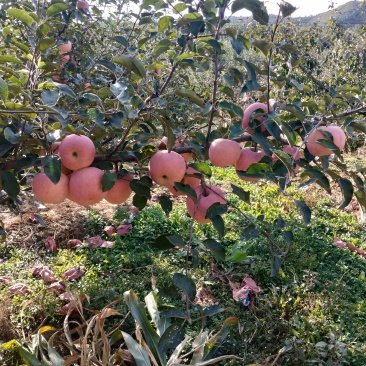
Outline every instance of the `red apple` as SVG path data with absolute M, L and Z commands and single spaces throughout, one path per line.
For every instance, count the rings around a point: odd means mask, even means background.
M 179 154 L 173 151 L 169 152 L 166 150 L 160 150 L 153 155 L 150 159 L 149 164 L 149 169 L 150 175 L 153 181 L 158 184 L 166 187 L 170 187 L 174 185 L 174 182 L 180 182 L 183 178 L 185 174 L 186 170 L 186 163 L 183 157 Z
M 316 141 L 322 139 L 326 140 L 327 138 L 321 131 L 325 131 L 329 133 L 333 136 L 333 142 L 341 151 L 344 149 L 346 141 L 346 136 L 343 130 L 339 127 L 335 125 L 331 125 L 327 126 L 322 126 L 312 131 L 309 135 L 306 144 L 308 151 L 314 156 L 325 156 L 333 154 L 333 151 L 323 146 Z
M 209 154 L 209 159 L 213 165 L 220 167 L 224 167 L 232 165 L 236 163 L 240 156 L 241 149 L 239 144 L 236 142 L 228 139 L 218 138 L 211 143 L 208 154 Z
M 113 204 L 120 204 L 126 201 L 129 197 L 132 192 L 132 190 L 130 187 L 129 183 L 133 178 L 133 174 L 130 174 L 126 175 L 122 178 L 117 180 L 113 186 L 107 193 L 105 197 L 105 200 Z
M 69 180 L 67 176 L 62 173 L 59 181 L 56 185 L 50 180 L 46 174 L 42 172 L 35 175 L 33 179 L 32 186 L 33 192 L 36 198 L 41 201 L 48 203 L 52 203 L 56 204 L 60 203 L 65 200 L 68 194 L 69 190 Z
M 244 110 L 244 113 L 242 121 L 242 125 L 244 130 L 250 134 L 251 134 L 255 131 L 249 127 L 249 123 L 251 119 L 251 116 L 255 111 L 260 112 L 257 110 L 262 109 L 266 115 L 268 112 L 268 108 L 266 104 L 258 102 L 252 104 Z M 265 116 L 257 116 L 259 117 L 255 118 L 261 122 L 261 130 L 263 133 L 266 129 L 264 125 Z
M 76 5 L 77 9 L 81 10 L 80 9 L 88 10 L 89 8 L 89 3 L 86 1 L 78 1 Z
M 69 194 L 68 198 L 80 205 L 85 206 L 92 205 L 101 201 L 106 196 L 107 192 L 102 192 L 102 178 L 104 174 L 103 170 L 93 167 L 88 167 L 81 169 L 74 172 L 70 175 L 69 190 L 70 194 Z
M 58 47 L 61 54 L 64 54 L 70 52 L 72 48 L 72 43 L 70 41 L 66 41 L 68 42 L 59 45 Z
M 211 220 L 205 218 L 207 210 L 210 206 L 217 202 L 224 204 L 227 202 L 224 198 L 224 194 L 220 188 L 216 186 L 207 186 L 204 190 L 204 188 L 201 184 L 194 189 L 197 195 L 198 202 L 197 205 L 194 202 L 190 197 L 187 197 L 186 204 L 187 210 L 191 217 L 196 221 L 203 224 L 211 222 Z
M 91 139 L 90 140 L 87 136 L 81 135 L 72 134 L 65 137 L 61 142 L 59 149 L 59 154 L 62 164 L 67 168 L 71 170 L 76 170 L 84 168 L 90 166 L 94 159 L 96 152 L 95 146 Z
M 253 151 L 249 148 L 243 148 L 241 151 L 240 157 L 235 166 L 236 171 L 237 170 L 246 171 L 249 167 L 251 164 L 258 163 L 262 158 L 262 157 L 266 155 L 264 151 Z M 259 178 L 249 178 L 243 177 L 238 175 L 240 179 L 251 182 L 255 182 L 259 180 Z

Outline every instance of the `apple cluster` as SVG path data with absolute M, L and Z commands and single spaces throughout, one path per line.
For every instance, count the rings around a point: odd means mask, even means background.
M 67 198 L 83 206 L 92 205 L 104 199 L 113 204 L 120 204 L 127 200 L 132 192 L 129 182 L 133 179 L 133 174 L 128 174 L 117 180 L 111 189 L 103 192 L 102 185 L 103 170 L 90 166 L 94 160 L 96 152 L 94 144 L 87 136 L 72 134 L 67 136 L 60 142 L 55 142 L 52 148 L 54 152 L 59 154 L 62 165 L 61 176 L 58 183 L 54 184 L 43 171 L 34 177 L 32 185 L 34 194 L 37 199 L 49 203 L 59 203 Z M 163 137 L 159 146 L 160 150 L 151 156 L 148 167 L 151 179 L 157 184 L 166 188 L 173 194 L 178 196 L 187 194 L 176 188 L 175 183 L 179 182 L 188 185 L 195 191 L 197 198 L 196 204 L 191 197 L 187 196 L 186 205 L 188 213 L 199 223 L 207 223 L 212 221 L 206 217 L 207 209 L 215 203 L 225 204 L 224 192 L 217 186 L 206 184 L 200 172 L 187 165 L 191 157 L 191 153 L 180 153 L 166 150 L 168 142 L 167 137 Z M 247 171 L 251 164 L 258 163 L 266 155 L 264 151 L 246 147 L 242 148 L 238 142 L 223 138 L 217 138 L 211 144 L 208 151 L 209 160 L 215 166 L 222 167 L 235 166 L 236 171 Z M 346 137 L 342 129 L 334 125 L 317 127 L 305 138 L 305 143 L 310 153 L 315 156 L 324 156 L 332 154 L 332 150 L 320 144 L 318 140 L 331 140 L 340 150 L 344 149 Z M 261 132 L 265 131 L 264 123 L 268 109 L 264 103 L 254 103 L 244 111 L 242 125 L 245 131 L 249 133 L 255 132 L 251 129 L 250 120 L 254 117 L 260 125 Z M 282 150 L 296 161 L 301 158 L 300 148 L 293 146 L 284 146 Z M 187 136 L 179 136 L 175 142 L 174 149 L 184 146 Z M 255 182 L 259 178 L 238 176 L 241 180 Z M 273 163 L 277 162 L 278 156 L 273 154 L 271 158 Z M 294 171 L 298 170 L 300 166 L 295 165 Z
M 132 192 L 129 183 L 133 178 L 133 174 L 128 174 L 117 180 L 111 189 L 107 191 L 102 191 L 102 179 L 104 171 L 95 167 L 90 166 L 94 160 L 96 152 L 95 146 L 91 139 L 83 135 L 72 134 L 67 136 L 60 142 L 55 142 L 52 147 L 53 151 L 59 155 L 62 164 L 60 180 L 55 185 L 44 172 L 36 174 L 32 183 L 33 192 L 36 198 L 44 202 L 57 204 L 62 202 L 67 198 L 83 206 L 91 205 L 99 202 L 104 199 L 113 204 L 119 204 L 125 202 Z

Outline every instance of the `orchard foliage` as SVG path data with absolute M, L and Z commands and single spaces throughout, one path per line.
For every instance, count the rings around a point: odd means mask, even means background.
M 155 188 L 149 175 L 148 162 L 155 153 L 162 137 L 167 136 L 166 149 L 181 153 L 191 153 L 190 166 L 196 170 L 204 190 L 211 175 L 208 153 L 211 142 L 218 138 L 227 138 L 243 144 L 254 151 L 264 151 L 264 156 L 245 170 L 238 170 L 238 175 L 244 179 L 265 179 L 275 183 L 285 192 L 294 179 L 302 185 L 318 184 L 330 194 L 333 182 L 339 185 L 344 197 L 339 207 L 346 208 L 354 195 L 364 211 L 366 204 L 364 167 L 347 165 L 331 133 L 323 133 L 318 142 L 334 154 L 318 157 L 312 156 L 306 146 L 308 137 L 314 129 L 331 123 L 340 126 L 351 140 L 366 131 L 361 115 L 366 111 L 364 79 L 360 70 L 365 68 L 364 47 L 348 32 L 331 23 L 325 33 L 318 28 L 300 29 L 287 20 L 296 9 L 287 2 L 281 2 L 276 23 L 270 24 L 265 6 L 258 0 L 213 0 L 172 2 L 146 0 L 137 5 L 122 1 L 93 1 L 89 7 L 81 7 L 76 0 L 33 1 L 5 1 L 1 6 L 0 71 L 0 173 L 2 189 L 15 205 L 19 202 L 19 193 L 29 185 L 27 177 L 43 169 L 52 182 L 57 182 L 61 175 L 61 162 L 51 145 L 70 134 L 86 135 L 94 142 L 97 154 L 91 166 L 104 170 L 103 191 L 111 189 L 118 176 L 126 174 L 125 170 L 136 173 L 129 185 L 134 192 L 133 204 L 140 209 L 144 207 Z M 221 215 L 227 211 L 227 205 L 216 204 L 206 213 L 222 236 L 224 231 Z M 231 17 L 243 9 L 251 11 L 255 22 L 246 25 L 231 22 Z M 176 182 L 169 192 L 182 191 L 197 205 L 197 192 L 183 182 Z M 245 110 L 253 100 L 267 107 L 251 112 L 248 123 L 242 124 Z M 158 199 L 168 215 L 172 206 L 171 195 L 163 192 Z M 310 211 L 304 201 L 298 204 L 307 223 Z M 235 186 L 232 192 L 242 198 L 249 198 L 241 188 Z M 334 67 L 325 66 L 331 61 Z

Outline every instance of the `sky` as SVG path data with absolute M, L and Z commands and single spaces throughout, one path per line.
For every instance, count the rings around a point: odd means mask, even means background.
M 299 9 L 295 11 L 292 16 L 295 17 L 315 15 L 329 10 L 329 5 L 333 2 L 335 7 L 336 7 L 344 4 L 352 0 L 286 0 L 292 5 Z M 278 14 L 278 3 L 280 3 L 280 0 L 264 0 L 267 9 L 270 14 Z

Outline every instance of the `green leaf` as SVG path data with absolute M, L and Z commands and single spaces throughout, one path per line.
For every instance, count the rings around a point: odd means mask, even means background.
M 243 116 L 243 109 L 239 106 L 233 103 L 226 101 L 222 101 L 218 103 L 218 107 L 232 112 L 236 115 L 240 117 L 242 120 Z
M 233 190 L 232 193 L 236 195 L 243 201 L 247 203 L 250 203 L 250 191 L 245 191 L 240 187 L 237 186 L 233 184 L 231 184 L 232 190 Z
M 162 32 L 169 28 L 174 22 L 174 18 L 171 16 L 164 16 L 160 18 L 158 22 L 158 32 Z
M 197 195 L 195 191 L 192 187 L 187 184 L 186 184 L 179 182 L 174 182 L 174 186 L 177 190 L 182 192 L 184 193 L 194 201 L 194 203 L 197 203 Z
M 42 217 L 38 214 L 34 214 L 34 218 L 37 219 L 42 227 L 47 227 L 47 225 L 44 221 Z
M 216 202 L 209 207 L 206 212 L 206 218 L 211 219 L 214 217 L 218 215 L 221 215 L 227 212 L 227 204 L 222 204 L 218 202 Z
M 270 49 L 275 45 L 271 42 L 270 42 L 263 40 L 256 40 L 251 43 L 256 47 L 267 57 L 269 53 Z
M 286 224 L 281 215 L 279 214 L 277 219 L 275 220 L 274 221 L 274 230 L 282 230 L 286 225 Z
M 289 3 L 285 1 L 281 1 L 280 5 L 279 3 L 281 13 L 283 18 L 291 16 L 291 15 L 298 9 Z
M 203 310 L 203 315 L 206 316 L 212 316 L 223 312 L 227 310 L 217 305 L 213 305 L 208 307 Z
M 289 112 L 299 119 L 301 122 L 304 121 L 305 117 L 305 115 L 304 113 L 298 106 L 290 104 L 285 104 L 287 105 L 281 105 L 281 109 Z
M 121 44 L 126 47 L 128 47 L 128 41 L 125 37 L 121 36 L 115 36 L 110 39 L 114 41 L 115 41 Z
M 116 63 L 121 65 L 134 73 L 138 76 L 142 78 L 146 77 L 146 71 L 141 61 L 138 60 L 124 55 L 119 55 L 121 56 L 114 56 L 112 57 L 112 61 Z
M 131 189 L 137 194 L 140 196 L 141 196 L 145 197 L 149 199 L 151 196 L 150 188 L 146 182 L 142 180 L 132 179 L 129 184 Z
M 299 91 L 303 91 L 303 88 L 300 83 L 296 80 L 292 78 L 290 79 L 290 83 L 296 87 Z
M 209 165 L 205 163 L 201 162 L 197 163 L 195 163 L 189 164 L 189 167 L 191 167 L 196 170 L 210 178 L 212 175 L 212 171 Z
M 29 366 L 42 366 L 42 365 L 35 356 L 24 348 L 25 347 L 20 346 L 17 350 L 18 353 L 24 362 Z
M 42 102 L 44 105 L 52 107 L 56 105 L 59 99 L 60 95 L 58 90 L 55 90 L 51 91 L 45 91 L 41 93 Z
M 214 227 L 217 231 L 220 237 L 223 237 L 225 233 L 225 227 L 224 222 L 222 218 L 223 217 L 216 215 L 218 216 L 214 216 L 211 220 Z
M 161 337 L 168 328 L 170 325 L 170 319 L 161 317 L 159 312 L 157 303 L 159 299 L 157 295 L 152 291 L 145 297 L 145 301 L 148 312 L 157 330 L 158 335 Z
M 241 93 L 245 93 L 254 90 L 262 90 L 263 88 L 257 81 L 249 80 L 248 80 L 241 90 Z
M 88 101 L 96 101 L 99 105 L 102 111 L 104 111 L 104 106 L 102 101 L 96 94 L 92 93 L 84 93 L 82 97 Z
M 260 145 L 266 154 L 266 155 L 271 156 L 272 156 L 272 148 L 270 144 L 268 142 L 267 138 L 266 138 L 260 133 L 254 133 L 251 135 L 253 140 L 254 141 Z
M 216 353 L 220 347 L 227 337 L 232 327 L 237 326 L 238 322 L 238 318 L 234 317 L 233 317 L 225 319 L 219 332 L 212 336 L 205 344 L 204 350 L 204 354 L 202 360 L 205 361 L 210 360 Z
M 232 4 L 231 8 L 231 12 L 234 13 L 240 10 L 245 9 L 251 11 L 253 15 L 253 19 L 257 21 L 261 24 L 263 25 L 267 25 L 269 20 L 269 16 L 263 2 L 262 2 L 258 0 L 235 0 Z
M 49 179 L 56 185 L 59 181 L 61 176 L 61 162 L 59 157 L 57 156 L 46 156 L 41 159 L 41 162 L 44 168 L 44 171 Z
M 24 63 L 23 62 L 17 58 L 13 56 L 0 55 L 0 63 L 6 63 L 8 62 L 20 64 L 20 65 Z
M 139 194 L 135 194 L 133 198 L 133 205 L 140 210 L 141 210 L 146 206 L 147 202 L 147 197 L 138 195 Z
M 133 58 L 132 60 L 132 64 L 133 66 L 132 70 L 134 73 L 142 78 L 145 78 L 146 76 L 146 71 L 143 63 L 137 59 Z
M 20 132 L 16 133 L 14 133 L 12 129 L 10 127 L 6 127 L 4 130 L 4 138 L 12 144 L 14 145 L 18 143 L 20 140 Z
M 339 151 L 338 145 L 337 147 L 332 141 L 324 139 L 318 139 L 317 142 L 318 143 L 323 146 L 329 149 L 330 150 L 335 151 Z
M 48 8 L 46 13 L 47 17 L 51 17 L 57 14 L 67 10 L 71 10 L 73 8 L 69 5 L 64 3 L 57 3 L 53 4 Z
M 289 144 L 292 146 L 295 144 L 296 140 L 296 133 L 288 123 L 278 118 L 273 119 L 275 120 L 275 121 L 278 125 L 282 133 L 285 135 L 288 140 Z
M 136 342 L 129 334 L 122 331 L 123 337 L 127 346 L 128 349 L 132 355 L 137 366 L 149 366 L 151 365 L 148 354 L 139 343 Z
M 330 194 L 331 192 L 330 184 L 329 180 L 325 175 L 324 173 L 317 169 L 312 167 L 308 167 L 303 173 L 303 174 L 315 179 L 318 184 L 322 187 Z
M 352 122 L 348 125 L 351 127 L 366 134 L 366 125 L 365 121 L 360 121 L 358 122 Z
M 193 280 L 187 276 L 179 273 L 175 273 L 173 276 L 173 280 L 175 285 L 186 294 L 191 301 L 193 301 L 196 295 L 196 286 Z
M 281 161 L 286 167 L 289 172 L 292 172 L 293 170 L 293 166 L 291 157 L 287 154 L 281 150 L 274 150 L 273 152 Z
M 352 184 L 348 179 L 344 178 L 340 178 L 338 182 L 339 185 L 342 191 L 343 196 L 343 200 L 339 206 L 338 209 L 344 209 L 350 203 L 353 196 L 354 190 L 354 188 Z
M 77 97 L 73 90 L 68 86 L 64 84 L 62 84 L 56 83 L 57 86 L 59 90 L 62 94 L 67 95 L 73 98 L 75 98 Z
M 276 254 L 273 254 L 272 258 L 271 269 L 271 277 L 277 277 L 278 274 L 282 264 L 282 260 L 280 256 Z
M 304 221 L 305 225 L 307 225 L 310 223 L 311 217 L 311 211 L 310 209 L 305 202 L 306 201 L 300 200 L 295 200 L 295 204 L 300 211 Z
M 44 51 L 54 46 L 56 42 L 54 38 L 42 38 L 39 45 L 39 49 L 40 51 Z
M 181 343 L 185 336 L 184 330 L 183 329 L 180 324 L 172 324 L 163 334 L 160 339 L 159 342 L 158 346 L 159 350 L 162 354 L 166 354 L 168 350 L 173 350 Z
M 10 8 L 6 10 L 6 11 L 10 17 L 16 18 L 17 19 L 23 23 L 24 23 L 29 27 L 33 24 L 34 20 L 25 10 L 16 8 Z
M 214 48 L 219 55 L 222 52 L 220 43 L 214 39 L 210 39 L 202 41 L 208 44 Z
M 141 326 L 144 337 L 146 342 L 155 358 L 160 361 L 163 365 L 166 363 L 164 354 L 163 356 L 158 349 L 159 336 L 153 328 L 145 312 L 144 306 L 140 302 L 138 298 L 135 293 L 131 290 L 124 292 L 124 299 L 133 317 L 137 323 Z
M 292 231 L 283 231 L 283 235 L 286 242 L 289 246 L 292 246 L 293 242 L 294 236 Z
M 170 243 L 181 248 L 183 248 L 187 245 L 186 244 L 184 240 L 180 235 L 176 234 L 171 234 L 173 235 L 167 235 L 167 239 L 168 239 Z
M 8 85 L 3 78 L 0 77 L 0 97 L 3 101 L 7 101 L 8 97 L 9 91 Z
M 190 102 L 195 104 L 201 107 L 202 108 L 204 108 L 205 104 L 203 99 L 196 94 L 193 90 L 185 88 L 179 88 L 174 91 L 174 93 L 177 95 L 184 98 L 187 98 Z
M 114 185 L 117 180 L 117 174 L 115 173 L 109 172 L 105 172 L 102 178 L 102 191 L 105 192 L 111 189 Z
M 192 22 L 202 20 L 202 15 L 197 12 L 194 12 L 186 14 L 184 16 L 179 19 L 178 20 L 176 24 L 178 28 L 187 25 Z
M 158 196 L 159 202 L 163 210 L 168 217 L 170 213 L 171 212 L 173 207 L 172 202 L 169 197 L 165 195 Z
M 257 78 L 255 67 L 253 64 L 245 60 L 244 59 L 243 63 L 247 70 L 248 74 L 248 79 L 254 82 L 258 79 Z
M 211 251 L 217 261 L 224 261 L 225 259 L 225 249 L 220 243 L 213 239 L 207 239 L 202 242 L 205 247 Z
M 168 236 L 164 234 L 157 237 L 152 245 L 153 246 L 158 249 L 161 250 L 169 250 L 173 248 L 174 248 L 174 244 L 172 244 L 168 238 Z

